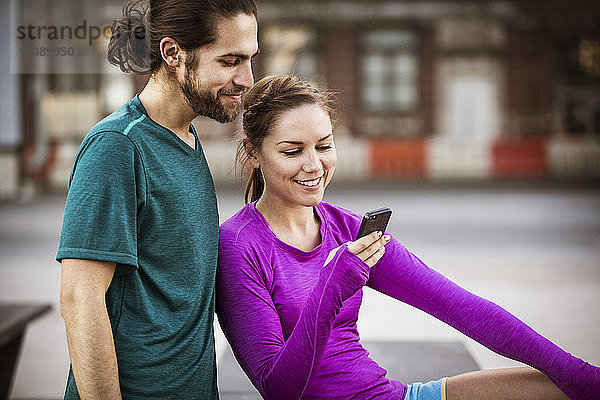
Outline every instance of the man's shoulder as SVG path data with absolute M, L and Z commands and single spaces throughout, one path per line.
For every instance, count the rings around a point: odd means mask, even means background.
M 128 136 L 137 123 L 143 121 L 147 116 L 134 105 L 135 98 L 134 98 L 95 124 L 88 133 L 87 137 L 91 137 L 100 132 L 111 132 L 120 133 L 125 136 Z
M 83 139 L 76 155 L 69 180 L 69 188 L 76 174 L 81 177 L 88 176 L 89 171 L 101 171 L 105 172 L 112 171 L 120 174 L 133 168 L 143 168 L 143 161 L 140 155 L 139 147 L 128 133 L 135 122 L 145 115 L 132 106 L 130 101 L 93 126 Z
M 133 152 L 136 145 L 131 133 L 137 124 L 145 119 L 146 115 L 135 105 L 135 98 L 134 98 L 95 124 L 89 131 L 83 139 L 79 151 L 79 156 L 87 152 L 92 148 L 97 157 L 108 157 L 110 158 Z

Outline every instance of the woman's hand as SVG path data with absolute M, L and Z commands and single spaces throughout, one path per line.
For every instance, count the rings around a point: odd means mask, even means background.
M 385 246 L 391 238 L 389 235 L 382 235 L 382 232 L 377 231 L 365 236 L 353 242 L 348 242 L 348 250 L 350 251 L 363 260 L 369 267 L 373 267 L 383 255 L 385 252 Z

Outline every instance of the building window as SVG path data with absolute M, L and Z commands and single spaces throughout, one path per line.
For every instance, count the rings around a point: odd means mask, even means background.
M 261 57 L 264 62 L 264 69 L 270 73 L 293 74 L 305 80 L 316 82 L 320 81 L 316 47 L 317 39 L 317 34 L 316 30 L 309 26 L 303 25 L 271 25 L 266 27 L 262 30 L 261 47 L 262 53 Z
M 600 40 L 582 40 L 562 43 L 554 47 L 554 59 L 558 74 L 559 88 L 557 92 L 561 121 L 563 130 L 571 134 L 580 136 L 595 137 L 600 133 L 600 98 L 599 94 L 600 82 Z
M 364 56 L 361 61 L 362 72 L 361 89 L 361 102 L 364 109 L 369 112 L 388 113 L 415 112 L 419 102 L 418 77 L 417 36 L 413 31 L 405 30 L 380 30 L 367 32 L 363 39 Z

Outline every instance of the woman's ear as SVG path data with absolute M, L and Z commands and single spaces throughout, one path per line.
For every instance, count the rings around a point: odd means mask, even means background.
M 244 149 L 245 151 L 248 156 L 248 160 L 251 166 L 255 169 L 260 168 L 260 164 L 258 160 L 258 153 L 255 147 L 249 143 L 245 143 L 244 145 Z

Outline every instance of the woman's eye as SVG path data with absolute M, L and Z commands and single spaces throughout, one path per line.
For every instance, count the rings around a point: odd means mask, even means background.
M 298 150 L 294 150 L 282 151 L 283 154 L 288 156 L 292 156 L 300 153 L 300 150 L 296 149 Z
M 318 150 L 323 151 L 330 150 L 332 147 L 332 145 L 323 145 L 325 146 L 321 146 L 317 147 Z

